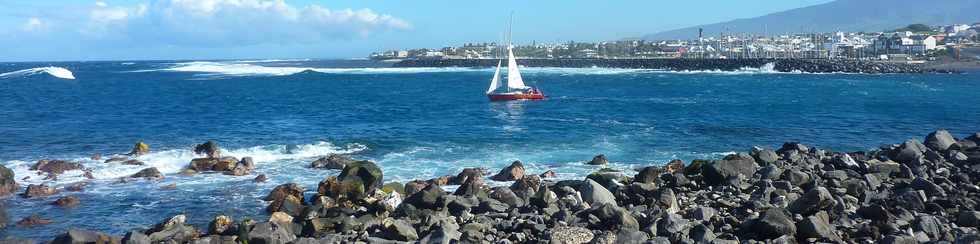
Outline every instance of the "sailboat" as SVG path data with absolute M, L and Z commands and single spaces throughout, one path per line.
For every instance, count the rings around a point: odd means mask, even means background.
M 486 94 L 491 101 L 527 100 L 540 100 L 545 98 L 544 94 L 535 87 L 525 85 L 519 70 L 515 56 L 513 51 L 514 45 L 508 45 L 507 84 L 502 84 L 500 80 L 500 75 L 502 60 L 499 61 Z M 512 26 L 513 21 L 510 22 Z

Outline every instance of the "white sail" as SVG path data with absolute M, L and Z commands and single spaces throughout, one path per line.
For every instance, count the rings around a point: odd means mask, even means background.
M 513 48 L 511 45 L 508 49 L 508 78 L 507 87 L 511 90 L 522 90 L 528 88 L 524 83 L 521 75 L 519 71 L 515 56 L 512 50 Z
M 499 79 L 500 70 L 502 62 L 503 61 L 498 61 L 498 64 L 493 76 L 490 86 L 486 93 L 489 94 L 493 92 L 495 90 L 500 86 Z

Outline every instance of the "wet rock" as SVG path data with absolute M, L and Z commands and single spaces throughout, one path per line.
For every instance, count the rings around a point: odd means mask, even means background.
M 529 196 L 534 194 L 541 186 L 541 180 L 539 176 L 535 175 L 528 175 L 516 181 L 511 185 L 510 189 L 516 193 L 520 193 L 524 196 Z
M 195 146 L 194 153 L 198 154 L 202 154 L 212 159 L 216 159 L 221 157 L 220 149 L 218 145 L 215 141 L 210 140 L 206 142 Z
M 927 147 L 937 151 L 945 151 L 951 146 L 956 143 L 955 139 L 948 131 L 944 130 L 938 130 L 931 133 L 926 137 L 924 145 Z
M 775 151 L 768 149 L 754 148 L 751 155 L 756 161 L 757 164 L 761 166 L 766 166 L 774 164 L 779 158 Z
M 40 160 L 29 169 L 34 170 L 55 175 L 58 175 L 71 170 L 80 170 L 85 168 L 79 163 L 63 161 L 64 160 Z
M 58 191 L 55 189 L 46 185 L 37 185 L 33 184 L 28 186 L 22 196 L 26 198 L 31 198 L 48 196 L 56 194 Z
M 216 162 L 213 164 L 211 169 L 209 169 L 213 171 L 226 172 L 233 170 L 239 161 L 237 158 L 229 156 L 225 156 L 225 157 L 218 158 Z
M 0 197 L 5 196 L 12 194 L 18 190 L 19 186 L 16 181 L 14 172 L 10 169 L 0 164 Z
M 142 141 L 143 140 L 141 140 L 136 143 L 135 144 L 129 154 L 129 155 L 134 156 L 138 156 L 145 155 L 149 153 L 150 153 L 150 146 Z
M 591 209 L 587 211 L 588 214 L 593 216 L 600 222 L 593 223 L 592 228 L 599 228 L 609 230 L 617 230 L 621 229 L 628 230 L 639 230 L 639 222 L 625 209 L 612 204 L 597 204 Z
M 487 196 L 487 191 L 482 177 L 473 177 L 471 178 L 467 178 L 467 181 L 462 184 L 454 193 L 454 195 L 463 196 Z
M 67 196 L 60 198 L 53 202 L 52 204 L 57 206 L 64 207 L 72 207 L 76 206 L 80 204 L 80 201 L 78 197 L 72 196 Z
M 704 166 L 702 170 L 702 174 L 706 183 L 710 185 L 720 185 L 728 182 L 729 178 L 738 176 L 749 177 L 755 173 L 758 167 L 755 161 L 751 156 L 744 154 L 733 154 L 728 156 L 727 156 L 722 160 L 714 161 Z
M 547 171 L 539 175 L 542 178 L 553 178 L 557 176 L 557 174 L 552 170 L 547 170 Z
M 229 175 L 238 176 L 242 176 L 250 174 L 255 168 L 255 163 L 251 157 L 244 157 L 236 163 L 233 168 L 225 171 L 224 174 Z
M 270 202 L 266 209 L 268 213 L 280 212 L 284 212 L 293 216 L 300 216 L 304 208 L 302 204 L 303 200 L 303 195 L 304 189 L 295 183 L 289 183 L 280 185 L 275 188 L 263 199 Z
M 119 239 L 115 238 L 103 233 L 92 231 L 85 230 L 71 229 L 65 233 L 58 236 L 50 243 L 55 244 L 68 244 L 91 243 L 120 243 Z
M 587 163 L 590 165 L 603 165 L 608 164 L 608 160 L 604 154 L 600 154 L 595 156 L 594 156 L 592 160 Z
M 268 181 L 268 177 L 264 174 L 261 174 L 257 176 L 253 179 L 253 182 L 260 183 L 262 183 Z
M 491 180 L 498 181 L 514 181 L 523 178 L 525 173 L 525 169 L 521 161 L 515 161 L 510 165 L 503 169 L 498 173 L 490 178 Z
M 333 169 L 340 170 L 344 168 L 347 164 L 355 162 L 347 156 L 339 154 L 331 154 L 325 157 L 322 157 L 312 162 L 311 168 L 326 169 Z
M 494 187 L 491 191 L 489 197 L 493 199 L 503 203 L 509 206 L 520 207 L 525 205 L 524 199 L 520 197 L 509 188 L 507 187 Z
M 164 178 L 164 177 L 158 169 L 154 167 L 150 167 L 152 168 L 147 168 L 142 170 L 137 173 L 130 176 L 130 178 L 141 178 L 155 180 L 160 180 Z
M 218 215 L 209 223 L 208 228 L 208 235 L 229 235 L 233 234 L 237 230 L 234 226 L 234 222 L 232 218 L 228 216 L 222 215 Z
M 26 217 L 17 222 L 16 224 L 21 227 L 26 227 L 28 228 L 43 225 L 51 224 L 52 222 L 51 220 L 42 218 L 39 215 L 35 214 L 28 217 Z
M 372 162 L 368 161 L 357 161 L 348 164 L 337 178 L 342 186 L 341 192 L 328 193 L 327 195 L 333 195 L 337 196 L 342 195 L 354 200 L 361 199 L 375 192 L 383 184 L 383 174 L 380 168 Z
M 582 199 L 591 205 L 608 204 L 612 205 L 617 206 L 616 200 L 613 194 L 608 190 L 604 187 L 598 183 L 590 179 L 587 179 L 581 190 Z
M 88 184 L 87 182 L 76 182 L 78 183 L 73 183 L 65 187 L 65 189 L 66 191 L 75 192 L 83 191 L 84 189 Z
M 796 226 L 792 219 L 788 217 L 785 211 L 781 209 L 769 209 L 762 214 L 758 219 L 753 220 L 750 230 L 755 236 L 757 240 L 766 240 L 775 239 L 785 235 L 792 236 L 796 234 Z
M 574 227 L 562 226 L 551 229 L 549 236 L 550 243 L 557 244 L 580 244 L 589 243 L 594 238 L 594 234 L 588 229 L 583 228 L 579 227 Z

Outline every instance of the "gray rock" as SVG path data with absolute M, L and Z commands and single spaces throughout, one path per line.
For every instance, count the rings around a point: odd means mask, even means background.
M 503 169 L 495 175 L 490 177 L 491 180 L 498 181 L 514 181 L 523 178 L 525 173 L 525 169 L 521 161 L 514 161 L 507 167 Z
M 403 241 L 413 241 L 418 240 L 419 237 L 418 234 L 412 226 L 412 225 L 405 221 L 400 219 L 391 221 L 391 223 L 387 225 L 382 233 L 384 238 L 392 240 Z
M 615 243 L 624 244 L 643 244 L 648 239 L 648 235 L 643 232 L 635 230 L 621 230 L 616 233 L 615 238 Z
M 955 139 L 948 131 L 944 130 L 938 130 L 931 133 L 925 138 L 925 146 L 934 150 L 940 151 L 944 151 L 957 142 Z
M 762 149 L 760 150 L 753 150 L 753 157 L 756 161 L 758 165 L 765 166 L 771 165 L 776 162 L 779 158 L 775 151 L 768 149 Z
M 795 214 L 800 214 L 806 216 L 808 216 L 820 210 L 828 209 L 834 206 L 835 204 L 833 197 L 827 189 L 823 187 L 818 187 L 813 189 L 812 189 L 799 198 L 792 202 L 787 208 L 788 211 Z
M 835 227 L 829 224 L 825 213 L 820 213 L 813 216 L 807 217 L 802 221 L 797 224 L 797 236 L 803 238 L 816 238 L 826 240 L 831 240 L 836 241 L 841 239 L 835 232 Z
M 460 240 L 462 234 L 459 230 L 459 226 L 455 224 L 443 224 L 436 226 L 430 231 L 428 235 L 419 240 L 420 243 L 443 244 L 455 243 L 455 242 Z
M 920 157 L 922 157 L 926 150 L 926 146 L 916 140 L 912 140 L 910 139 L 903 143 L 899 146 L 890 152 L 889 157 L 896 161 L 900 163 L 907 164 L 911 164 Z
M 910 236 L 904 236 L 888 235 L 881 239 L 879 243 L 886 244 L 916 244 L 920 243 L 915 239 L 917 238 Z
M 114 238 L 111 237 L 103 233 L 92 231 L 85 230 L 71 229 L 65 233 L 56 237 L 55 239 L 51 241 L 51 244 L 72 244 L 95 243 L 107 243 L 111 242 Z M 120 240 L 116 239 L 117 243 Z
M 131 231 L 124 235 L 122 239 L 122 244 L 150 244 L 151 242 L 150 238 L 144 234 L 140 232 L 136 231 Z
M 442 188 L 434 184 L 430 184 L 421 191 L 411 195 L 402 202 L 402 204 L 410 204 L 420 209 L 435 209 L 440 206 L 438 203 L 440 198 L 444 195 L 446 195 L 446 192 L 442 190 Z
M 287 227 L 275 222 L 262 222 L 256 224 L 248 233 L 249 243 L 278 244 L 283 244 L 288 243 L 296 239 L 296 237 Z
M 759 167 L 751 156 L 741 153 L 726 156 L 723 160 L 714 161 L 702 167 L 702 174 L 706 183 L 710 185 L 720 185 L 728 182 L 728 178 L 740 175 L 747 178 L 752 176 Z
M 606 204 L 610 204 L 615 206 L 619 206 L 618 205 L 614 196 L 611 192 L 604 187 L 598 183 L 590 179 L 587 179 L 581 190 L 582 198 L 583 200 L 591 205 Z

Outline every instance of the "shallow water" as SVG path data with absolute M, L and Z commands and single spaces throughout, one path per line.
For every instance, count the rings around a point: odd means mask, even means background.
M 789 74 L 750 69 L 734 72 L 666 72 L 650 70 L 525 68 L 524 79 L 540 86 L 550 98 L 544 101 L 489 103 L 484 95 L 492 69 L 444 68 L 385 68 L 385 64 L 360 61 L 281 60 L 277 61 L 0 63 L 0 73 L 12 73 L 0 79 L 0 163 L 14 170 L 21 185 L 44 183 L 59 186 L 85 180 L 80 171 L 69 172 L 49 182 L 27 168 L 39 159 L 76 159 L 92 169 L 95 178 L 84 191 L 31 200 L 13 196 L 3 199 L 12 223 L 35 212 L 56 223 L 35 228 L 7 227 L 0 235 L 45 239 L 74 227 L 120 234 L 131 229 L 148 227 L 170 215 L 186 212 L 189 221 L 201 228 L 215 215 L 263 217 L 265 204 L 259 199 L 277 184 L 295 182 L 314 190 L 317 182 L 336 171 L 306 169 L 310 162 L 329 153 L 352 153 L 354 157 L 379 162 L 387 181 L 402 181 L 454 174 L 466 167 L 488 167 L 495 171 L 515 160 L 523 160 L 532 174 L 554 169 L 563 178 L 579 178 L 598 168 L 582 163 L 602 152 L 612 161 L 611 167 L 627 170 L 675 159 L 715 158 L 756 145 L 775 147 L 790 139 L 833 150 L 865 150 L 918 137 L 943 127 L 960 136 L 980 130 L 980 97 L 976 96 L 977 74 L 937 75 Z M 252 178 L 209 174 L 182 176 L 176 173 L 194 157 L 189 148 L 210 139 L 217 140 L 229 155 L 255 157 L 257 172 L 270 176 L 269 183 L 252 183 Z M 87 160 L 94 152 L 104 156 L 128 152 L 134 142 L 143 139 L 154 152 L 141 158 L 148 166 L 124 166 Z M 117 179 L 153 165 L 166 174 L 166 180 L 121 182 Z M 48 205 L 59 196 L 78 195 L 83 204 L 68 210 Z M 77 79 L 62 79 L 66 74 L 18 71 L 42 67 L 62 67 Z M 177 189 L 162 189 L 176 183 Z

